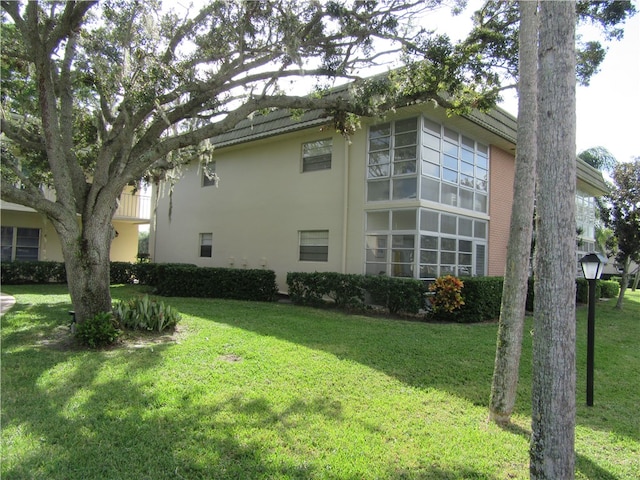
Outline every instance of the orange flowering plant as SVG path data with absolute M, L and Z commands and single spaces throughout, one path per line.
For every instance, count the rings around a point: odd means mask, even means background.
M 429 298 L 435 313 L 444 312 L 450 313 L 461 307 L 464 303 L 461 293 L 464 283 L 458 278 L 450 275 L 437 278 L 429 287 L 429 291 L 434 292 L 434 295 Z

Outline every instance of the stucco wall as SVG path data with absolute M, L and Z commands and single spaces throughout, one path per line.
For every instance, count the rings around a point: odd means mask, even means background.
M 132 262 L 136 262 L 138 250 L 138 224 L 114 221 L 113 225 L 118 234 L 118 236 L 113 239 L 111 244 L 110 257 L 111 261 Z
M 514 156 L 496 147 L 492 145 L 491 149 L 490 180 L 490 197 L 489 216 L 490 214 L 488 276 L 501 276 L 505 274 L 507 247 L 509 235 L 515 167 Z
M 156 227 L 151 229 L 150 248 L 152 260 L 156 262 L 181 262 L 213 267 L 266 268 L 276 271 L 279 288 L 286 292 L 286 273 L 292 271 L 329 271 L 364 274 L 364 233 L 365 211 L 371 209 L 429 207 L 428 202 L 413 199 L 365 204 L 368 120 L 347 142 L 339 135 L 315 128 L 219 149 L 214 156 L 216 174 L 220 177 L 219 187 L 202 187 L 202 173 L 195 163 L 184 169 L 170 199 L 168 184 L 164 184 L 155 192 L 158 196 Z M 493 146 L 491 151 L 489 215 L 491 219 L 488 240 L 488 275 L 503 275 L 511 209 L 514 165 L 513 155 Z M 333 138 L 333 156 L 331 170 L 301 173 L 302 143 L 329 137 Z M 298 258 L 298 234 L 299 230 L 329 230 L 329 257 L 327 262 L 301 262 Z M 208 258 L 199 257 L 199 233 L 211 233 L 213 237 L 213 256 Z M 443 211 L 469 215 L 468 211 L 440 205 Z M 476 217 L 489 218 L 483 214 Z
M 196 163 L 186 168 L 173 193 L 171 216 L 169 220 L 169 194 L 167 184 L 160 188 L 156 221 L 161 235 L 152 235 L 150 242 L 151 255 L 155 262 L 187 262 L 201 266 L 247 268 L 267 268 L 277 271 L 280 288 L 286 288 L 286 271 L 341 271 L 342 254 L 344 141 L 341 136 L 317 130 L 311 133 L 285 135 L 234 148 L 224 148 L 215 154 L 216 172 L 220 178 L 219 187 L 201 187 L 202 175 Z M 333 137 L 332 169 L 301 173 L 302 142 Z M 329 230 L 328 262 L 302 262 L 298 260 L 300 230 Z M 199 256 L 199 233 L 213 233 L 213 256 L 205 259 Z

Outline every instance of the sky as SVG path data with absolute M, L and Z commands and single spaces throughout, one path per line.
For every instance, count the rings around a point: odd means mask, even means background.
M 640 157 L 640 12 L 625 23 L 624 28 L 625 32 L 623 40 L 607 42 L 605 46 L 609 49 L 599 72 L 592 77 L 589 86 L 578 86 L 576 91 L 577 115 L 577 154 L 591 147 L 604 147 L 619 161 L 630 161 L 635 157 Z M 499 106 L 517 116 L 517 99 L 513 97 L 506 100 Z M 467 26 L 453 26 L 461 21 L 464 25 L 469 14 L 465 12 L 451 21 L 450 23 L 459 33 Z M 470 0 L 468 12 L 472 12 L 474 6 L 482 3 L 477 0 Z M 639 2 L 635 2 L 636 9 L 640 10 Z
M 600 72 L 593 77 L 588 87 L 577 87 L 577 147 L 579 152 L 591 147 L 602 146 L 611 152 L 618 161 L 631 161 L 633 157 L 640 157 L 640 12 L 625 24 L 625 35 L 623 40 L 611 42 Z

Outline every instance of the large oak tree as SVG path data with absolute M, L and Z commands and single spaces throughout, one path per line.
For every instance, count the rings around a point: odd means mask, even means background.
M 111 222 L 123 189 L 146 175 L 158 174 L 208 151 L 207 139 L 234 127 L 239 121 L 273 108 L 325 109 L 342 131 L 349 128 L 349 113 L 368 115 L 395 105 L 402 88 L 389 88 L 389 83 L 358 82 L 357 71 L 401 57 L 408 61 L 423 57 L 427 49 L 438 54 L 438 42 L 427 41 L 426 32 L 410 28 L 412 20 L 437 5 L 440 1 L 328 2 L 296 2 L 275 0 L 267 2 L 207 2 L 200 11 L 189 13 L 164 12 L 159 2 L 112 0 L 99 3 L 91 1 L 45 2 L 2 2 L 3 68 L 2 91 L 2 199 L 33 208 L 51 221 L 61 239 L 70 293 L 78 321 L 111 309 L 109 286 L 109 248 L 114 233 Z M 339 94 L 294 95 L 288 92 L 288 86 L 301 79 L 320 93 L 340 77 L 356 83 Z M 409 94 L 414 98 L 438 98 L 437 93 L 450 85 L 436 74 L 430 85 L 423 83 Z M 463 85 L 459 74 L 455 85 Z

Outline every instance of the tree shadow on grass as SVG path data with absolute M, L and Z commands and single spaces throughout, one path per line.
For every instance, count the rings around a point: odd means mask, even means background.
M 207 318 L 262 335 L 275 337 L 301 345 L 333 354 L 338 358 L 352 360 L 392 376 L 409 385 L 424 389 L 434 388 L 467 400 L 477 406 L 488 407 L 491 383 L 493 373 L 497 324 L 435 324 L 345 315 L 329 310 L 322 310 L 278 304 L 257 307 L 247 302 L 234 303 L 233 315 L 216 315 L 216 301 L 211 301 Z M 531 415 L 531 327 L 529 319 L 525 328 L 516 414 Z M 579 414 L 577 422 L 602 431 L 612 431 L 636 441 L 640 440 L 640 433 L 631 422 L 623 418 L 616 422 L 600 421 L 598 416 Z M 192 307 L 188 301 L 174 298 L 169 301 L 179 304 L 180 310 L 187 314 L 201 315 L 202 306 Z M 618 413 L 616 408 L 610 409 L 609 416 L 622 415 L 625 410 L 623 406 Z
M 321 465 L 281 456 L 275 462 L 270 451 L 275 444 L 262 442 L 259 435 L 244 436 L 247 431 L 273 431 L 278 437 L 277 445 L 295 444 L 291 428 L 293 424 L 318 416 L 328 422 L 342 422 L 342 407 L 323 398 L 293 398 L 285 409 L 277 412 L 265 398 L 234 394 L 205 403 L 190 396 L 192 392 L 179 390 L 164 398 L 150 387 L 155 380 L 143 374 L 160 367 L 162 355 L 173 346 L 163 345 L 150 350 L 98 352 L 63 352 L 48 350 L 39 350 L 36 369 L 32 352 L 21 350 L 6 355 L 3 364 L 3 378 L 13 376 L 17 370 L 28 371 L 29 376 L 6 386 L 13 392 L 3 399 L 3 440 L 5 456 L 2 469 L 3 479 L 44 478 L 53 480 L 118 478 L 123 479 L 266 479 L 283 478 L 296 479 L 323 478 L 337 480 L 363 478 L 361 474 L 344 476 L 323 470 Z M 443 470 L 429 465 L 412 470 L 390 468 L 384 478 L 445 479 L 472 478 L 494 480 L 470 469 Z M 25 446 L 12 445 L 13 436 Z M 104 375 L 115 368 L 118 372 Z
M 200 406 L 190 403 L 187 392 L 162 399 L 151 386 L 138 383 L 139 374 L 156 369 L 169 345 L 160 345 L 151 350 L 96 352 L 63 352 L 47 349 L 36 352 L 24 349 L 3 355 L 3 383 L 2 414 L 4 455 L 1 478 L 94 479 L 114 478 L 129 479 L 154 478 L 277 478 L 282 472 L 271 469 L 261 461 L 261 446 L 255 441 L 242 443 L 236 439 L 235 424 L 232 418 L 216 420 L 216 411 L 222 409 L 223 405 Z M 238 398 L 229 400 L 239 414 L 251 412 L 265 416 L 254 402 L 240 402 Z M 314 405 L 292 405 L 293 410 L 314 409 Z M 119 373 L 103 378 L 104 370 L 117 368 Z M 14 441 L 23 442 L 23 446 L 13 445 Z
M 575 468 L 578 471 L 587 479 L 592 480 L 618 480 L 618 477 L 596 463 L 593 460 L 582 454 L 577 453 L 575 461 L 576 461 Z M 531 431 L 513 423 L 509 423 L 499 426 L 504 430 L 524 438 L 529 442 L 531 438 Z
M 331 353 L 340 359 L 352 360 L 390 375 L 409 385 L 421 388 L 435 388 L 452 393 L 477 405 L 488 405 L 489 391 L 493 369 L 496 326 L 491 324 L 475 325 L 451 324 L 447 326 L 409 321 L 380 319 L 355 315 L 345 316 L 330 310 L 318 310 L 278 304 L 257 308 L 245 302 L 237 302 L 234 316 L 215 316 L 215 304 L 211 308 L 210 319 L 262 335 L 271 336 L 311 348 Z M 190 310 L 189 303 L 176 299 L 171 299 L 184 314 L 197 316 L 202 314 L 197 310 Z M 460 330 L 469 332 L 463 345 L 448 333 Z M 361 328 L 366 323 L 366 331 Z

